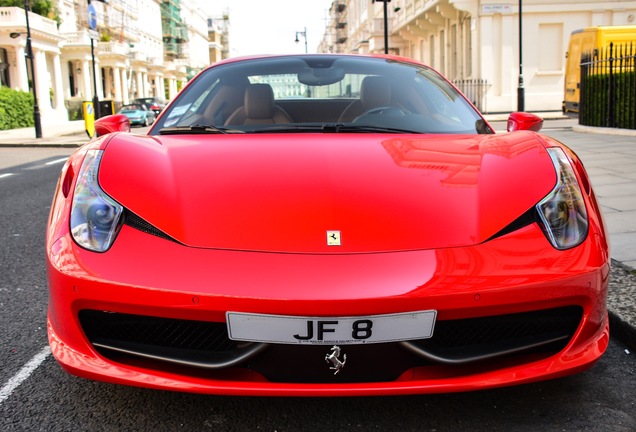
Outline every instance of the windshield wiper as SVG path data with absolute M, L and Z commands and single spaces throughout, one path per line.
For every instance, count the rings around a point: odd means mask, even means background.
M 347 124 L 340 123 L 336 124 L 327 124 L 323 126 L 323 132 L 344 133 L 358 132 L 381 133 L 406 133 L 410 134 L 419 133 L 423 133 L 423 132 L 407 129 L 379 126 L 364 124 Z
M 337 123 L 328 123 L 326 124 L 303 124 L 277 125 L 264 127 L 257 129 L 246 130 L 247 133 L 280 133 L 311 132 L 334 133 L 353 133 L 357 132 L 378 133 L 406 133 L 411 134 L 424 132 L 395 128 L 367 125 L 360 125 Z
M 245 131 L 210 125 L 206 125 L 194 124 L 196 125 L 183 126 L 179 126 L 165 127 L 160 129 L 159 132 L 160 135 L 186 134 L 224 134 L 241 133 L 245 133 Z

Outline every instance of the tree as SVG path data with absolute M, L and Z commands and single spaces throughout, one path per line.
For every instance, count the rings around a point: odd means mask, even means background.
M 55 20 L 59 26 L 62 22 L 56 2 L 53 0 L 27 0 L 27 3 L 33 13 Z M 24 8 L 24 0 L 0 0 L 0 7 L 17 7 Z

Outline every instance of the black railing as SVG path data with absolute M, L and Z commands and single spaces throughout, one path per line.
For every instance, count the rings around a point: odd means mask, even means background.
M 486 98 L 486 94 L 490 84 L 484 79 L 466 79 L 464 80 L 452 80 L 453 84 L 483 113 L 487 113 Z
M 636 129 L 636 75 L 635 71 L 636 45 L 632 43 L 615 46 L 612 42 L 608 47 L 586 53 L 582 56 L 581 65 L 579 120 L 580 125 L 629 129 Z

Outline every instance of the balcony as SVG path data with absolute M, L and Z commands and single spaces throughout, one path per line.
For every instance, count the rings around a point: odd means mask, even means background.
M 124 57 L 128 58 L 129 53 L 130 49 L 128 45 L 123 43 L 115 42 L 100 42 L 96 45 L 100 56 L 106 57 L 113 56 L 120 57 Z
M 18 29 L 22 28 L 26 29 L 26 18 L 24 9 L 16 7 L 0 7 L 0 28 L 5 28 Z M 41 16 L 31 12 L 29 12 L 29 23 L 31 31 L 39 31 L 51 35 L 58 36 L 57 24 L 55 21 Z
M 141 62 L 146 62 L 147 60 L 147 55 L 145 52 L 139 51 L 133 51 L 129 53 L 129 57 L 132 61 Z
M 76 32 L 64 33 L 63 35 L 66 39 L 65 46 L 73 46 L 77 47 L 84 46 L 90 46 L 90 38 L 86 30 Z

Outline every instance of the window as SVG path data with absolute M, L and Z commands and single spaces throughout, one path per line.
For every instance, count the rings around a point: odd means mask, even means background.
M 467 77 L 472 76 L 472 33 L 471 29 L 472 23 L 472 19 L 466 19 L 464 23 L 464 37 L 465 47 L 464 51 L 465 57 L 464 64 L 465 62 L 465 72 Z
M 563 67 L 563 60 L 564 56 L 562 51 L 563 43 L 562 39 L 563 33 L 563 25 L 560 23 L 552 23 L 550 24 L 539 24 L 539 41 L 538 45 L 542 48 L 537 51 L 538 55 L 538 71 L 551 72 L 560 72 Z
M 450 68 L 450 78 L 455 79 L 459 78 L 458 69 L 458 45 L 457 41 L 458 39 L 457 28 L 457 24 L 452 24 L 450 32 L 450 37 L 451 41 L 450 42 L 451 54 L 450 63 L 451 61 Z
M 0 86 L 10 87 L 9 76 L 8 59 L 7 50 L 0 47 Z
M 444 76 L 446 73 L 446 51 L 445 46 L 446 42 L 445 31 L 441 29 L 439 36 L 439 41 L 440 59 L 439 70 Z

